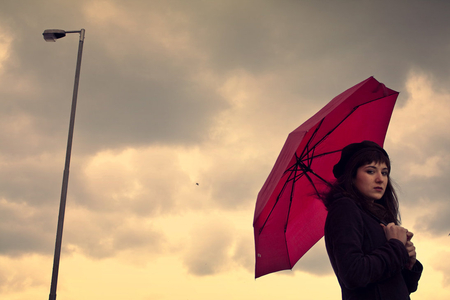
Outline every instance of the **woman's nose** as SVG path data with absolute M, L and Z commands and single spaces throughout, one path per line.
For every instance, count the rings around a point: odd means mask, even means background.
M 383 182 L 384 179 L 382 174 L 381 173 L 377 173 L 376 180 L 378 182 Z

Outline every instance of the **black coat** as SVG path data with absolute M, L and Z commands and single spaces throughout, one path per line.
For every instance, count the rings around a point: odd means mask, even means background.
M 409 295 L 416 290 L 423 268 L 418 260 L 411 271 L 404 268 L 409 260 L 408 252 L 401 241 L 394 239 L 387 241 L 384 231 L 379 222 L 361 209 L 352 199 L 343 197 L 334 201 L 328 208 L 328 214 L 325 226 L 325 241 L 329 258 L 342 290 L 342 299 L 362 299 L 403 300 L 410 299 Z

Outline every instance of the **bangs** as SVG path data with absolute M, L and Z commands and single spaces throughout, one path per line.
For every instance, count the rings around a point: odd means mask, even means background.
M 382 153 L 382 152 L 374 150 L 375 151 L 366 151 L 368 152 L 364 153 L 364 156 L 362 160 L 358 165 L 361 166 L 366 164 L 375 163 L 385 163 L 389 171 L 390 171 L 390 162 L 389 158 Z

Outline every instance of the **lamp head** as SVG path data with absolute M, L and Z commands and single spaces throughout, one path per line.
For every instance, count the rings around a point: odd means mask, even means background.
M 48 29 L 43 32 L 43 34 L 44 40 L 48 42 L 55 42 L 57 38 L 58 39 L 66 36 L 66 31 L 58 29 Z

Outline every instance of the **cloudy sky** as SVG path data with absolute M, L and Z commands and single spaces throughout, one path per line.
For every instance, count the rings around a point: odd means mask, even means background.
M 287 299 L 340 299 L 340 289 L 328 261 L 322 239 L 293 269 L 254 279 L 253 212 L 257 194 L 266 179 L 289 132 L 295 129 L 336 95 L 371 76 L 400 92 L 384 145 L 393 161 L 393 176 L 399 187 L 403 225 L 414 233 L 418 256 L 425 268 L 418 290 L 411 298 L 444 300 L 450 298 L 450 206 L 448 198 L 450 175 L 450 84 L 450 2 L 445 0 L 376 1 L 248 0 L 58 0 L 3 0 L 0 9 L 0 299 L 47 299 L 49 291 L 79 34 L 70 34 L 55 43 L 46 43 L 41 36 L 45 29 L 79 30 L 86 29 L 58 287 L 58 299 Z

